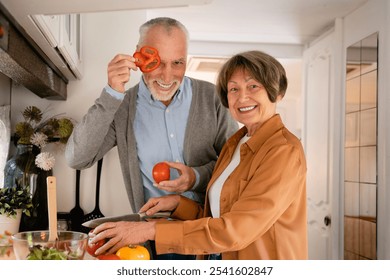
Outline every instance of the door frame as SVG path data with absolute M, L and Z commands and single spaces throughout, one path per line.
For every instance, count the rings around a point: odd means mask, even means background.
M 344 21 L 344 53 L 348 47 L 374 33 L 378 32 L 378 82 L 377 86 L 378 96 L 378 107 L 377 152 L 377 186 L 378 190 L 377 195 L 377 259 L 390 259 L 390 224 L 389 222 L 390 216 L 390 178 L 390 146 L 388 142 L 390 138 L 390 116 L 389 112 L 390 100 L 389 96 L 390 88 L 390 81 L 389 77 L 390 71 L 390 20 L 388 16 L 390 13 L 390 2 L 386 0 L 377 0 L 375 1 L 369 1 L 364 5 L 346 17 Z

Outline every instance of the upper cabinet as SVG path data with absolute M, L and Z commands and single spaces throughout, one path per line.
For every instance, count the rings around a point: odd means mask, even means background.
M 68 14 L 64 15 L 32 15 L 31 19 L 47 42 L 39 47 L 42 49 L 69 80 L 77 79 L 81 79 L 83 74 L 82 45 L 82 14 Z
M 58 1 L 46 0 L 0 0 L 0 4 L 7 10 L 17 24 L 25 33 L 39 48 L 49 60 L 49 64 L 54 66 L 68 80 L 81 79 L 83 72 L 82 41 L 82 14 L 85 13 L 111 11 L 149 9 L 175 7 L 180 7 L 192 5 L 202 5 L 209 4 L 213 0 L 154 0 L 132 1 L 114 0 L 110 1 L 104 0 L 85 0 L 81 1 L 77 0 Z
M 17 83 L 22 85 L 40 97 L 50 99 L 67 100 L 67 84 L 73 80 L 82 79 L 83 75 L 82 29 L 83 15 L 87 13 L 132 10 L 144 10 L 146 18 L 146 11 L 150 9 L 174 7 L 181 7 L 193 5 L 204 5 L 209 3 L 213 0 L 149 0 L 137 1 L 115 0 L 110 1 L 104 0 L 70 0 L 64 1 L 42 0 L 0 0 L 0 14 L 5 20 L 1 27 L 8 36 L 2 35 L 0 47 L 0 72 L 4 74 Z

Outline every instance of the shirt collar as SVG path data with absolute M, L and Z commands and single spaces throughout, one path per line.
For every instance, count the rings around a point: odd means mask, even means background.
M 273 135 L 278 131 L 284 127 L 281 118 L 279 114 L 276 114 L 273 116 L 259 127 L 252 136 L 246 143 L 253 153 L 254 152 L 258 150 L 259 150 L 262 145 Z
M 274 133 L 284 127 L 281 119 L 279 114 L 276 114 L 268 120 L 255 131 L 255 132 L 245 143 L 248 147 L 253 153 L 257 151 Z M 230 152 L 234 152 L 235 147 L 236 147 L 240 140 L 242 138 L 246 135 L 248 131 L 246 127 L 244 126 L 232 136 L 229 140 L 229 147 L 233 150 Z

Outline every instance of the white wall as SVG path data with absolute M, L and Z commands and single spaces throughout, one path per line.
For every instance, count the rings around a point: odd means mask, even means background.
M 44 110 L 48 106 L 52 109 L 49 114 L 66 113 L 66 115 L 79 121 L 100 94 L 102 89 L 107 84 L 107 66 L 110 60 L 118 53 L 133 54 L 138 40 L 138 28 L 146 19 L 146 13 L 142 11 L 126 11 L 118 12 L 87 14 L 83 15 L 83 43 L 84 75 L 81 80 L 70 82 L 68 86 L 68 97 L 66 101 L 51 101 L 40 98 L 23 87 L 18 85 L 14 85 L 12 99 L 12 126 L 22 117 L 20 113 L 27 105 L 35 105 Z M 106 216 L 124 213 L 131 211 L 126 192 L 124 188 L 116 147 L 104 157 L 100 197 L 101 202 L 100 209 Z M 54 175 L 57 179 L 58 211 L 69 211 L 74 207 L 75 199 L 75 171 L 66 165 L 63 155 L 63 151 L 56 150 L 56 164 L 54 170 Z M 85 213 L 91 212 L 95 205 L 95 187 L 96 165 L 81 173 L 81 206 Z M 139 79 L 139 72 L 132 75 L 129 85 L 134 85 Z

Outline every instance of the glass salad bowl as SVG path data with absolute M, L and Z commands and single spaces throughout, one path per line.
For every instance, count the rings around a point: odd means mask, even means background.
M 88 235 L 85 233 L 70 231 L 58 231 L 58 239 L 53 242 L 49 242 L 49 230 L 43 230 L 41 231 L 32 231 L 20 232 L 13 235 L 12 234 L 13 248 L 16 259 L 21 260 L 81 260 L 84 258 L 86 245 L 88 240 Z

